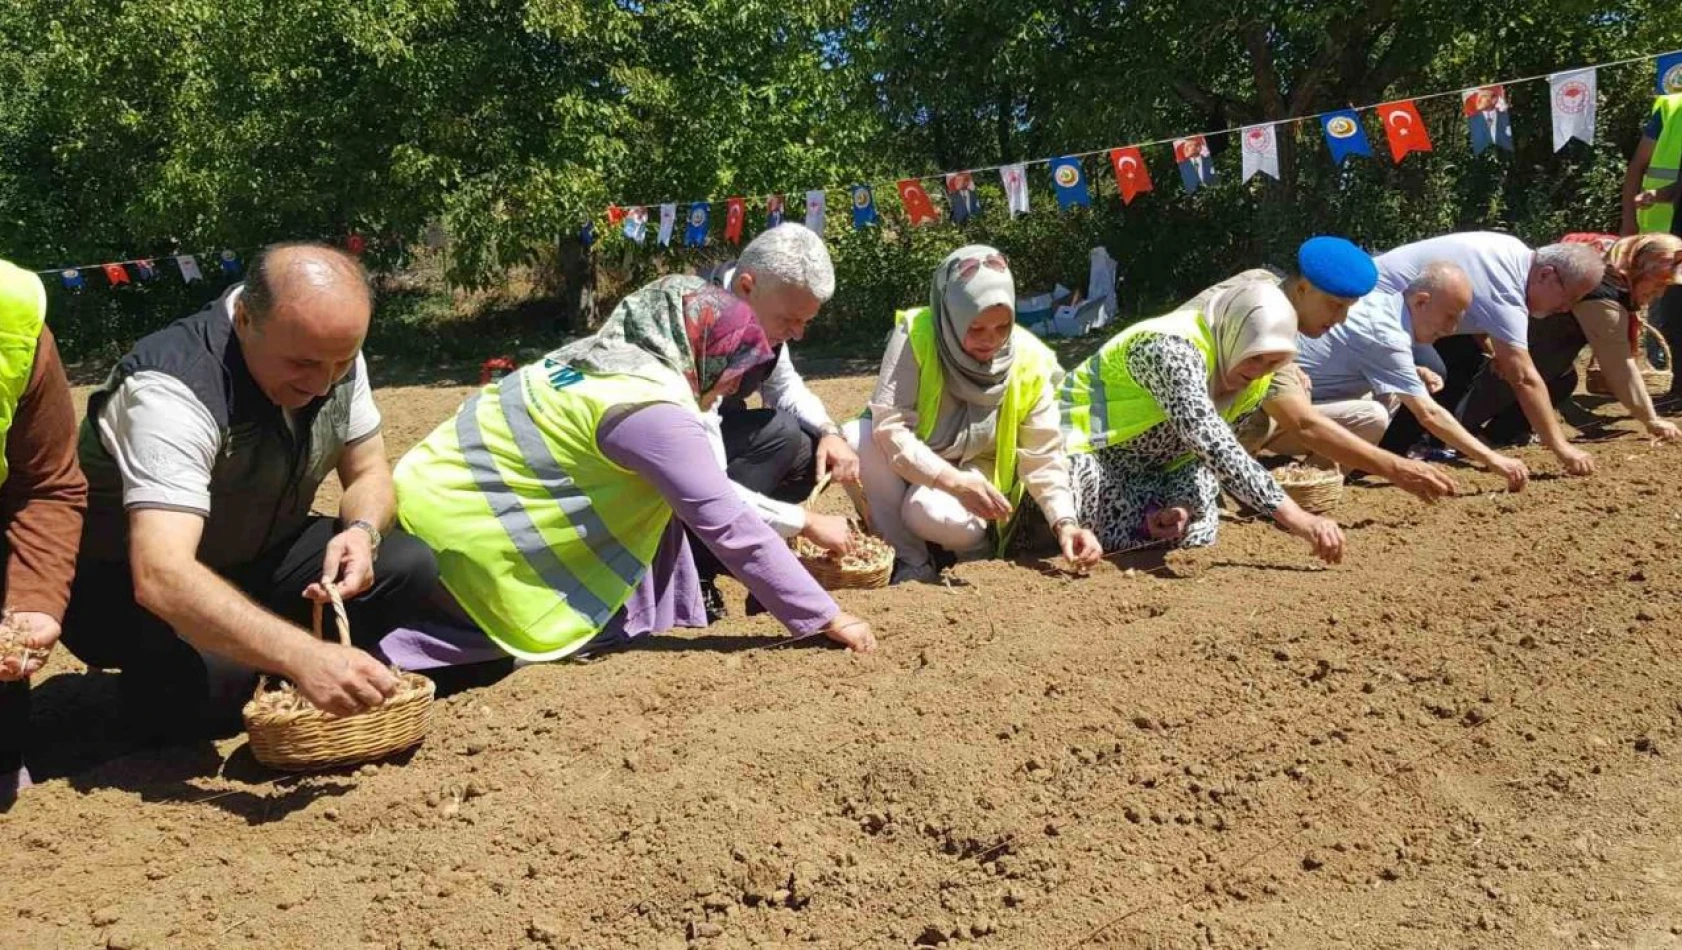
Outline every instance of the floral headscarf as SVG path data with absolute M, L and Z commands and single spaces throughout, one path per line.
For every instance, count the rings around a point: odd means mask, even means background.
M 1631 310 L 1631 320 L 1627 323 L 1631 349 L 1639 352 L 1642 320 L 1637 318 L 1650 301 L 1636 301 L 1627 298 L 1634 287 L 1656 275 L 1669 272 L 1671 284 L 1682 283 L 1682 238 L 1667 234 L 1653 233 L 1621 237 L 1599 233 L 1573 233 L 1562 237 L 1562 243 L 1581 243 L 1596 247 L 1606 256 L 1606 279 L 1624 293 Z
M 656 280 L 623 299 L 597 333 L 560 349 L 551 358 L 594 372 L 636 374 L 656 365 L 683 375 L 697 399 L 723 382 L 736 378 L 772 357 L 772 350 L 750 307 L 728 292 L 693 276 L 675 275 Z

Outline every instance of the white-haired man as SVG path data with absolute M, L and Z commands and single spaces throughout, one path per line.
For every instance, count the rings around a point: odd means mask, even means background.
M 729 478 L 746 490 L 760 515 L 785 538 L 800 534 L 831 550 L 845 549 L 852 537 L 845 518 L 806 511 L 799 506 L 824 474 L 839 482 L 857 482 L 860 462 L 821 401 L 807 387 L 793 365 L 788 344 L 799 340 L 836 288 L 833 264 L 821 237 L 803 225 L 790 222 L 764 231 L 746 246 L 738 260 L 714 268 L 712 279 L 749 304 L 776 351 L 776 359 L 744 375 L 736 394 L 720 402 L 709 421 L 719 428 Z M 694 545 L 710 614 L 723 616 L 723 604 L 712 581 L 721 568 L 704 545 Z M 763 406 L 749 409 L 746 400 L 758 393 Z
M 1457 265 L 1472 282 L 1473 299 L 1456 333 L 1431 346 L 1415 347 L 1416 361 L 1441 375 L 1444 383 L 1435 400 L 1454 411 L 1481 374 L 1496 373 L 1512 388 L 1523 412 L 1543 444 L 1557 456 L 1569 475 L 1593 474 L 1593 456 L 1571 445 L 1553 408 L 1547 388 L 1528 351 L 1529 319 L 1567 311 L 1599 284 L 1605 271 L 1602 256 L 1587 245 L 1555 244 L 1533 250 L 1514 236 L 1490 232 L 1468 232 L 1445 235 L 1404 245 L 1377 257 L 1380 290 L 1402 294 L 1431 262 L 1444 261 Z M 1404 407 L 1391 422 L 1382 444 L 1391 451 L 1406 451 L 1422 434 L 1420 422 Z M 1489 353 L 1470 335 L 1483 335 L 1488 338 Z

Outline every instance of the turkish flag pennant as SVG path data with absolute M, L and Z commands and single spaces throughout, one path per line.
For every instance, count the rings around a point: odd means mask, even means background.
M 610 225 L 619 225 L 624 218 L 626 213 L 625 210 L 616 205 L 610 205 L 606 211 L 606 216 Z
M 897 182 L 896 185 L 911 227 L 935 223 L 940 219 L 933 207 L 932 202 L 919 179 L 905 179 Z
M 1151 179 L 1139 148 L 1130 146 L 1111 150 L 1110 159 L 1124 204 L 1130 204 L 1139 193 L 1152 191 L 1153 187 Z
M 744 200 L 740 197 L 727 199 L 727 217 L 725 235 L 727 242 L 734 244 L 739 244 L 741 240 L 745 214 L 745 207 Z
M 366 238 L 360 234 L 354 232 L 347 235 L 345 243 L 347 251 L 354 256 L 359 258 L 365 253 L 367 245 Z
M 1374 110 L 1382 121 L 1394 162 L 1399 164 L 1411 152 L 1429 152 L 1433 150 L 1427 127 L 1412 100 L 1382 104 Z
M 123 264 L 117 263 L 106 263 L 102 268 L 110 286 L 114 287 L 132 282 Z

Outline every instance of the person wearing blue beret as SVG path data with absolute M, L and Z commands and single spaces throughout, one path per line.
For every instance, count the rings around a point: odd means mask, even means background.
M 1259 412 L 1252 415 L 1239 429 L 1240 441 L 1252 452 L 1272 443 L 1291 444 L 1338 465 L 1345 472 L 1361 471 L 1377 476 L 1429 502 L 1456 492 L 1455 483 L 1436 467 L 1386 451 L 1352 430 L 1367 425 L 1363 417 L 1336 418 L 1339 407 L 1314 406 L 1307 378 L 1293 362 L 1276 372 Z M 1345 321 L 1356 302 L 1372 291 L 1377 282 L 1377 270 L 1372 257 L 1352 242 L 1336 236 L 1315 236 L 1299 246 L 1294 269 L 1288 273 L 1268 268 L 1249 269 L 1198 294 L 1187 305 L 1202 305 L 1222 291 L 1245 282 L 1262 281 L 1280 287 L 1296 312 L 1298 334 L 1311 340 L 1320 338 Z

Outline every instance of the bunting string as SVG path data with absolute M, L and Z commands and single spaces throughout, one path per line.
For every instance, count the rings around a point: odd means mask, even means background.
M 614 204 L 605 209 L 607 221 L 640 246 L 652 235 L 660 245 L 670 246 L 680 230 L 683 245 L 697 247 L 707 244 L 714 203 L 726 208 L 725 241 L 739 244 L 750 205 L 771 227 L 785 219 L 787 196 L 805 194 L 805 224 L 821 232 L 826 222 L 826 195 L 831 192 L 847 194 L 852 225 L 861 229 L 880 222 L 874 197 L 879 189 L 898 195 L 912 227 L 940 220 L 924 182 L 941 183 L 954 223 L 961 223 L 980 209 L 973 187 L 976 173 L 1000 173 L 1011 215 L 1028 213 L 1027 167 L 1050 167 L 1058 206 L 1064 209 L 1091 204 L 1084 159 L 1107 155 L 1125 204 L 1154 188 L 1140 150 L 1171 145 L 1187 193 L 1216 181 L 1214 162 L 1206 141 L 1211 137 L 1239 135 L 1244 183 L 1258 174 L 1278 178 L 1278 129 L 1318 123 L 1335 164 L 1373 155 L 1361 117 L 1368 112 L 1380 115 L 1393 161 L 1400 163 L 1411 151 L 1431 152 L 1431 136 L 1417 109 L 1418 103 L 1459 96 L 1474 154 L 1492 147 L 1513 149 L 1507 88 L 1544 81 L 1550 85 L 1554 150 L 1561 150 L 1573 138 L 1593 143 L 1598 70 L 1648 62 L 1657 63 L 1657 94 L 1682 92 L 1682 50 L 1672 50 L 1485 84 L 1300 115 L 1055 156 L 924 175 L 906 175 L 836 187 L 714 199 Z M 208 274 L 236 277 L 243 272 L 242 258 L 260 248 L 243 247 L 191 253 L 179 252 L 37 270 L 38 276 L 57 277 L 66 288 L 79 291 L 85 287 L 85 275 L 103 273 L 110 287 L 156 280 L 161 262 L 174 261 L 184 281 L 204 280 Z M 354 233 L 344 236 L 345 247 L 360 257 L 367 239 Z M 593 220 L 584 223 L 578 235 L 588 248 L 597 239 Z M 648 226 L 653 213 L 658 213 L 656 235 Z M 426 241 L 435 243 L 431 227 Z
M 1550 72 L 1491 83 L 1481 83 L 1449 90 L 1392 99 L 1385 102 L 1343 107 L 1273 120 L 1265 119 L 1205 132 L 1179 135 L 1141 142 L 1126 143 L 1126 147 L 1141 149 L 1169 145 L 1190 139 L 1232 135 L 1256 126 L 1293 126 L 1316 122 L 1347 112 L 1367 113 L 1392 103 L 1429 101 L 1462 95 L 1469 90 L 1494 86 L 1508 87 L 1542 81 L 1562 73 L 1612 68 L 1651 61 L 1682 59 L 1682 49 L 1668 52 L 1629 57 L 1586 66 L 1564 68 Z M 977 167 L 961 170 L 972 175 L 984 172 L 1000 172 L 1013 167 L 1047 166 L 1070 159 L 1078 160 L 1107 154 L 1118 145 L 1057 156 Z M 830 187 L 827 191 L 843 191 L 860 187 L 893 190 L 900 181 L 912 180 L 923 181 L 943 180 L 953 172 L 938 172 L 920 176 L 904 175 L 852 185 Z M 666 204 L 684 206 L 695 202 L 666 200 L 659 202 L 617 203 L 613 207 L 655 207 Z M 771 193 L 752 196 L 738 196 L 744 201 L 758 205 L 781 194 Z M 1682 92 L 1682 83 L 1673 77 L 1671 92 Z M 1661 74 L 1659 81 L 1663 84 L 1668 77 Z

